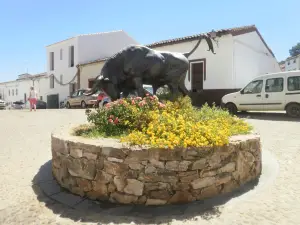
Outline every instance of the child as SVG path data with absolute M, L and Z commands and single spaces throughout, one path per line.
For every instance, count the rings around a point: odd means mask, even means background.
M 33 107 L 35 112 L 36 110 L 37 96 L 37 92 L 33 89 L 35 88 L 33 87 L 30 88 L 29 99 L 28 99 L 30 102 L 30 110 L 31 112 Z

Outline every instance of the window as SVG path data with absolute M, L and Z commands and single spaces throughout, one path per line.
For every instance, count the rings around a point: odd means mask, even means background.
M 14 89 L 12 89 L 12 96 L 14 96 Z
M 296 63 L 296 59 L 294 59 L 293 62 Z
M 10 90 L 8 90 L 8 94 L 10 97 Z
M 61 73 L 60 78 L 60 84 L 63 84 L 63 75 Z
M 289 60 L 288 65 L 290 65 L 290 61 Z
M 69 49 L 69 67 L 74 67 L 74 46 L 70 46 Z
M 50 88 L 53 89 L 54 87 L 54 76 L 51 76 L 50 79 Z
M 54 69 L 54 52 L 50 52 L 50 71 L 53 71 Z
M 73 93 L 72 96 L 73 97 L 77 97 L 78 93 L 78 91 L 77 91 Z
M 60 49 L 60 60 L 64 59 L 63 58 L 63 49 Z
M 287 81 L 288 83 L 288 91 L 297 91 L 295 90 L 299 91 L 300 89 L 300 76 L 296 76 L 292 77 L 289 77 Z
M 43 96 L 40 96 L 40 100 L 43 101 Z
M 16 95 L 18 95 L 18 89 L 16 89 Z
M 244 89 L 244 94 L 256 94 L 261 92 L 263 84 L 263 81 L 261 80 L 258 80 L 254 81 L 248 84 Z
M 265 92 L 279 92 L 283 91 L 283 78 L 273 78 L 271 79 L 267 79 L 266 81 Z
M 76 83 L 70 83 L 69 86 L 69 92 L 71 96 L 75 91 L 76 89 Z

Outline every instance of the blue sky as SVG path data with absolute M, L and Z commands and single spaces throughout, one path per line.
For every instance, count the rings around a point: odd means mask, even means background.
M 148 44 L 160 40 L 206 32 L 212 29 L 218 29 L 255 24 L 268 44 L 280 61 L 289 55 L 289 49 L 300 40 L 299 16 L 300 0 L 281 1 L 277 0 L 218 0 L 213 1 L 193 0 L 153 0 L 149 1 L 127 0 L 84 0 L 53 0 L 49 1 L 37 0 L 0 0 L 1 7 L 0 20 L 1 33 L 0 38 L 0 82 L 16 79 L 17 75 L 25 72 L 34 73 L 44 72 L 46 68 L 46 45 L 80 34 L 117 30 L 122 29 L 142 44 Z

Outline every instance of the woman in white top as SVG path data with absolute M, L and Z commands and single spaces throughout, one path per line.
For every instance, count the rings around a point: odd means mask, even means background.
M 33 87 L 30 88 L 29 99 L 28 99 L 30 103 L 30 110 L 31 112 L 33 107 L 35 112 L 36 110 L 37 96 L 37 92 L 33 89 L 35 88 Z

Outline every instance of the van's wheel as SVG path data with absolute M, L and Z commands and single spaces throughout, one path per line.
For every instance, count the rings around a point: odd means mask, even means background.
M 287 115 L 291 117 L 300 117 L 300 104 L 293 103 L 289 105 L 288 105 L 286 109 Z
M 227 103 L 225 106 L 225 107 L 229 112 L 231 114 L 235 115 L 237 112 L 237 108 L 235 104 L 231 103 Z
M 66 108 L 69 109 L 71 108 L 70 103 L 68 101 L 66 104 Z
M 81 104 L 81 108 L 85 109 L 87 106 L 85 102 L 86 101 L 82 101 Z

